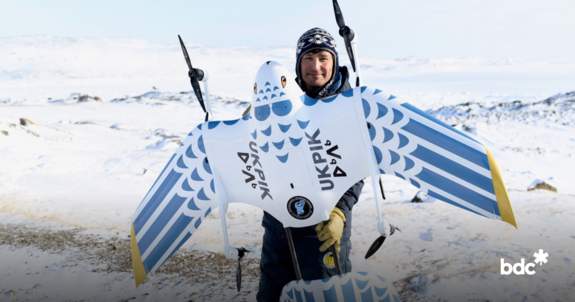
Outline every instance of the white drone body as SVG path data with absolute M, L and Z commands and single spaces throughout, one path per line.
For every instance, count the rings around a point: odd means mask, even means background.
M 367 177 L 371 177 L 377 207 L 378 229 L 383 236 L 389 235 L 389 228 L 380 215 L 377 184 L 380 174 L 394 175 L 418 187 L 426 194 L 483 216 L 515 224 L 509 200 L 495 162 L 485 147 L 475 140 L 430 116 L 407 103 L 401 103 L 393 96 L 369 87 L 357 87 L 330 98 L 317 100 L 306 97 L 284 66 L 271 60 L 262 66 L 256 76 L 250 113 L 240 119 L 229 121 L 211 121 L 200 124 L 187 137 L 170 160 L 136 211 L 132 229 L 132 253 L 137 286 L 147 278 L 147 274 L 155 271 L 185 242 L 189 239 L 212 209 L 220 207 L 227 257 L 237 258 L 237 249 L 228 246 L 225 214 L 229 203 L 236 202 L 254 205 L 271 214 L 286 227 L 306 227 L 326 220 L 341 196 L 355 183 Z

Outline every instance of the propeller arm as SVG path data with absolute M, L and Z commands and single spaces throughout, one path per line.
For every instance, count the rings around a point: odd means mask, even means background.
M 377 228 L 380 235 L 369 249 L 366 255 L 366 259 L 375 253 L 381 246 L 387 237 L 392 235 L 396 230 L 395 226 L 391 225 L 385 221 L 380 208 L 380 198 L 385 199 L 383 188 L 380 178 L 381 173 L 374 151 L 368 129 L 369 125 L 361 128 L 363 139 L 364 147 L 368 155 L 368 164 L 373 192 L 374 202 L 375 202 L 378 220 Z M 353 93 L 357 106 L 361 106 L 359 100 L 361 100 L 361 89 L 355 88 Z M 356 110 L 359 119 L 363 117 L 361 110 Z M 380 190 L 381 194 L 379 194 L 378 189 Z M 359 109 L 361 107 L 355 107 Z
M 207 112 L 207 113 L 213 120 L 213 114 L 212 110 L 211 105 L 209 94 L 208 78 L 207 73 L 204 73 L 205 75 L 202 81 L 203 81 L 204 85 L 205 97 L 206 98 L 205 101 Z

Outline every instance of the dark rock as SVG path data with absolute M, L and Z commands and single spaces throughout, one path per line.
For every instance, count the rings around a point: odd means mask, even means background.
M 83 95 L 82 95 L 78 98 L 78 102 L 84 102 L 93 101 L 102 102 L 101 98 L 97 96 L 93 96 L 93 97 L 86 94 Z
M 413 203 L 419 203 L 423 202 L 423 201 L 425 198 L 424 194 L 420 191 L 413 197 L 414 198 L 410 201 Z
M 546 190 L 554 192 L 558 192 L 556 188 L 541 180 L 537 179 L 528 187 L 527 191 L 540 190 Z
M 28 119 L 24 118 L 20 118 L 20 124 L 23 126 L 36 125 L 36 124 Z

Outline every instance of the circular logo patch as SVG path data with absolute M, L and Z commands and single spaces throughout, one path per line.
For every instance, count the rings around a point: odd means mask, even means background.
M 291 215 L 293 217 L 297 219 L 302 220 L 309 218 L 313 213 L 313 204 L 307 198 L 299 196 L 295 196 L 297 197 L 293 197 L 288 201 L 287 206 L 288 211 Z
M 335 263 L 334 258 L 332 254 L 332 252 L 329 252 L 325 254 L 323 258 L 323 263 L 325 267 L 330 268 L 335 268 Z

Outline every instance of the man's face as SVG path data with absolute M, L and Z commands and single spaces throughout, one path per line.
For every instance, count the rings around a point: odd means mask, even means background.
M 323 50 L 316 53 L 307 52 L 309 53 L 304 54 L 301 60 L 301 71 L 302 78 L 308 88 L 316 89 L 326 84 L 331 78 L 334 61 L 331 53 L 327 51 Z

